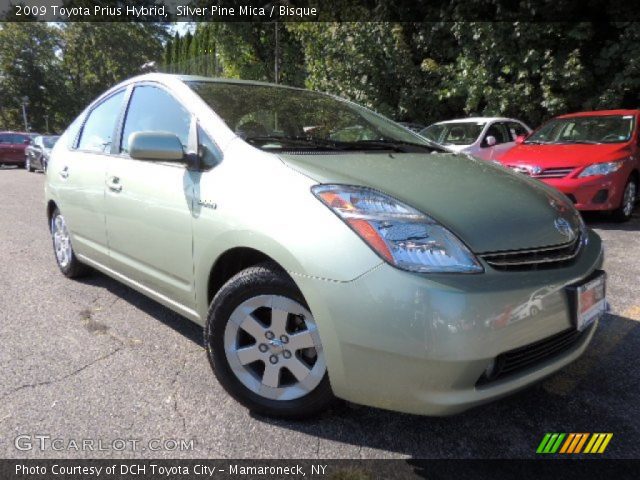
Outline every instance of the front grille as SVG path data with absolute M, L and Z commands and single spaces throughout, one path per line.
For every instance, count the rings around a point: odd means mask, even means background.
M 566 265 L 574 260 L 577 256 L 580 250 L 583 240 L 582 235 L 580 235 L 572 241 L 559 245 L 534 249 L 521 250 L 498 252 L 485 254 L 480 256 L 492 267 L 498 270 L 534 270 L 555 268 Z
M 534 365 L 559 356 L 573 348 L 594 326 L 592 325 L 581 332 L 574 328 L 569 329 L 531 344 L 508 351 L 501 354 L 496 357 L 496 363 L 494 368 L 490 375 L 483 374 L 477 382 L 477 386 L 485 385 L 489 383 L 504 379 L 504 378 L 518 373 Z
M 569 167 L 555 168 L 544 169 L 538 172 L 534 171 L 533 167 L 522 166 L 518 165 L 513 165 L 509 167 L 518 172 L 532 177 L 537 179 L 554 178 L 563 178 L 570 174 L 574 169 L 573 167 Z
M 535 178 L 563 178 L 570 174 L 573 170 L 573 168 L 551 168 L 544 170 L 540 173 L 536 175 L 531 175 Z

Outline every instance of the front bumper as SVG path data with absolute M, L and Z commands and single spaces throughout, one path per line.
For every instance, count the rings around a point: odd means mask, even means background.
M 337 396 L 356 403 L 416 414 L 439 415 L 452 414 L 511 393 L 547 376 L 580 356 L 592 338 L 595 328 L 591 328 L 571 348 L 504 379 L 481 385 L 476 385 L 486 369 L 499 354 L 533 343 L 573 327 L 565 287 L 584 280 L 603 264 L 600 238 L 592 232 L 588 244 L 572 265 L 550 270 L 519 272 L 497 272 L 486 266 L 485 274 L 471 275 L 442 274 L 436 275 L 421 275 L 404 272 L 384 263 L 351 282 L 337 282 L 294 275 L 317 321 L 325 352 L 332 388 Z M 545 288 L 544 299 L 535 293 Z
M 604 211 L 613 210 L 619 207 L 621 203 L 623 191 L 626 183 L 627 175 L 621 170 L 610 175 L 580 178 L 567 177 L 559 179 L 539 179 L 547 184 L 561 191 L 571 199 L 578 210 L 589 211 Z

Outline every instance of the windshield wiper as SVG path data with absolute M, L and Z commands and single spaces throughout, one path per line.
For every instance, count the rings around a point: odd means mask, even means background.
M 593 141 L 589 140 L 564 140 L 566 141 L 562 141 L 556 142 L 559 144 L 601 144 L 602 142 Z
M 439 152 L 450 153 L 448 150 L 441 146 L 432 142 L 428 144 L 422 144 L 398 140 L 384 139 L 379 140 L 362 140 L 354 142 L 346 142 L 340 143 L 340 145 L 349 146 L 353 145 L 356 148 L 361 148 L 392 149 L 399 152 L 408 153 L 424 152 L 426 150 L 432 152 Z
M 281 144 L 280 148 L 284 149 L 288 147 L 296 147 L 317 149 L 340 150 L 335 144 L 321 140 L 304 137 L 282 136 L 274 135 L 272 136 L 250 136 L 243 139 L 250 144 L 258 144 L 263 147 L 270 143 L 276 143 Z
M 344 151 L 361 150 L 391 150 L 404 153 L 429 151 L 449 152 L 444 148 L 431 142 L 428 144 L 421 144 L 396 140 L 385 139 L 377 140 L 363 140 L 352 142 L 341 141 L 300 136 L 269 135 L 265 136 L 250 136 L 243 139 L 249 143 L 258 144 L 262 147 L 271 142 L 281 144 L 282 149 L 289 147 L 295 147 Z

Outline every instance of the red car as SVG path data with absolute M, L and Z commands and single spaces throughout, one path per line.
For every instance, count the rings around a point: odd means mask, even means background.
M 503 165 L 542 181 L 565 193 L 580 211 L 611 211 L 617 220 L 626 221 L 631 217 L 638 194 L 640 179 L 640 140 L 638 126 L 640 110 L 610 110 L 577 113 L 555 117 L 527 136 L 518 137 L 515 146 L 504 154 L 499 160 Z
M 18 165 L 24 167 L 26 158 L 25 153 L 26 147 L 30 144 L 31 138 L 28 133 L 12 132 L 0 132 L 0 165 L 7 164 Z

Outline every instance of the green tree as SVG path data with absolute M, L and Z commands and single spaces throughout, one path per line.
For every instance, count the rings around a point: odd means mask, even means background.
M 67 25 L 64 30 L 62 51 L 63 65 L 69 90 L 72 94 L 69 99 L 71 106 L 70 110 L 75 114 L 106 89 L 127 78 L 142 73 L 144 65 L 162 60 L 163 42 L 168 36 L 163 26 L 151 23 L 93 23 L 75 22 Z
M 29 97 L 28 119 L 34 131 L 45 131 L 45 115 L 49 116 L 50 129 L 57 129 L 62 124 L 64 115 L 60 113 L 64 108 L 63 81 L 60 61 L 57 55 L 61 44 L 61 33 L 59 28 L 42 23 L 2 23 L 0 29 L 0 129 L 24 129 L 21 106 L 23 97 Z

